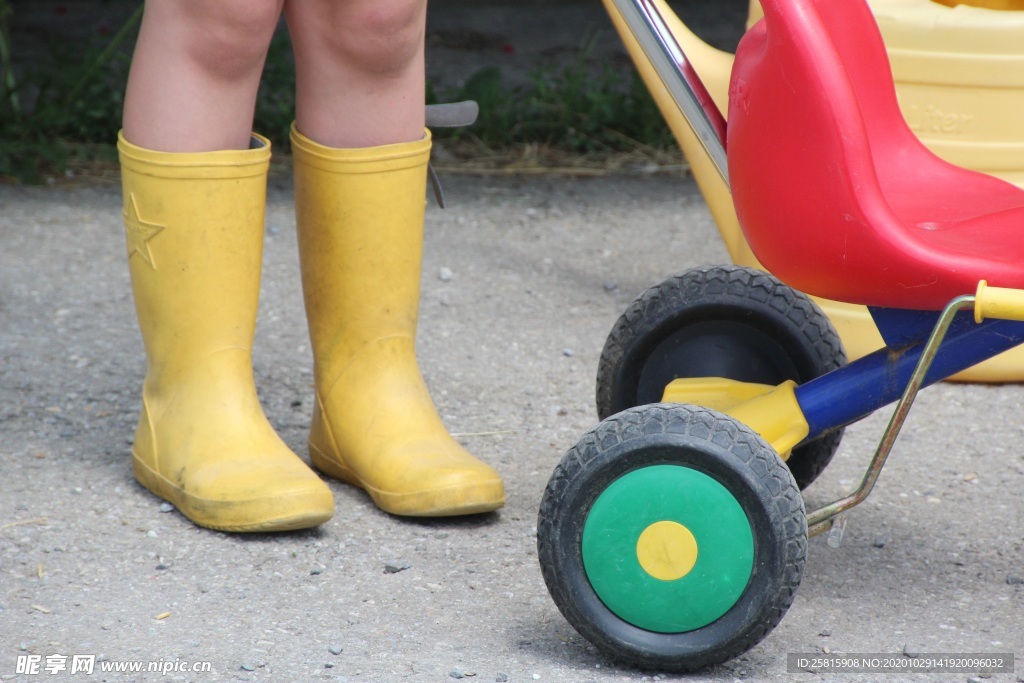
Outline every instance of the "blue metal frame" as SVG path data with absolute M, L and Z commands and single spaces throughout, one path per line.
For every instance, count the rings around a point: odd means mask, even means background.
M 811 441 L 828 432 L 855 422 L 900 398 L 920 357 L 924 345 L 938 317 L 938 312 L 871 308 L 871 313 L 887 346 L 846 366 L 797 387 L 794 393 L 810 428 L 806 441 Z M 956 316 L 921 386 L 927 386 L 947 378 L 1024 342 L 1024 323 L 991 319 L 976 324 L 970 311 Z

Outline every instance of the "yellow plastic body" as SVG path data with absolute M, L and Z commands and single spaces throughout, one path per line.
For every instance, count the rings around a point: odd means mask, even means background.
M 975 297 L 975 321 L 980 323 L 986 318 L 992 318 L 1019 321 L 1024 321 L 1024 290 L 1007 288 L 991 287 L 984 280 L 979 282 Z
M 686 378 L 673 380 L 666 388 L 662 400 L 666 402 L 683 403 L 704 406 L 726 414 L 738 420 L 752 429 L 768 442 L 784 460 L 788 459 L 791 450 L 809 435 L 809 426 L 795 397 L 796 382 L 788 381 L 776 386 L 744 382 L 723 378 Z
M 323 147 L 292 129 L 295 170 L 296 208 L 303 290 L 314 357 L 316 398 L 309 442 L 312 464 L 327 474 L 365 489 L 380 508 L 393 514 L 419 516 L 468 514 L 494 510 L 505 504 L 503 484 L 497 472 L 464 450 L 448 433 L 435 408 L 419 370 L 415 349 L 420 284 L 427 167 L 431 144 L 429 135 L 417 142 L 351 150 Z
M 939 155 L 959 165 L 993 174 L 1024 187 L 1024 128 L 1018 118 L 1024 104 L 1024 12 L 995 11 L 1024 9 L 1024 0 L 969 0 L 954 8 L 928 0 L 869 0 L 886 42 L 904 115 L 921 140 Z M 603 2 L 641 76 L 684 153 L 734 264 L 762 268 L 745 241 L 734 211 L 731 196 L 699 142 L 612 3 Z M 654 1 L 721 111 L 727 114 L 727 91 L 733 56 L 710 46 L 688 30 L 663 0 Z M 839 332 L 851 360 L 881 348 L 884 343 L 865 307 L 816 298 Z M 953 377 L 961 381 L 1000 382 L 1024 380 L 1024 347 L 1015 348 Z M 751 0 L 750 24 L 762 15 L 757 0 Z M 771 171 L 773 160 L 765 160 L 766 173 Z
M 257 396 L 251 364 L 260 279 L 269 142 L 262 140 L 260 149 L 192 154 L 168 154 L 135 147 L 121 136 L 119 140 L 129 266 L 138 318 L 147 358 L 141 414 L 132 451 L 133 472 L 140 483 L 175 506 L 198 525 L 229 531 L 271 531 L 311 527 L 332 517 L 334 506 L 331 490 L 278 437 L 264 415 Z

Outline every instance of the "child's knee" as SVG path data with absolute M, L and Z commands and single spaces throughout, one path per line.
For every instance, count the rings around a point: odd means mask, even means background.
M 187 48 L 193 62 L 211 76 L 230 81 L 249 76 L 255 71 L 261 70 L 269 43 L 278 24 L 281 8 L 281 0 L 218 0 L 217 2 L 181 3 L 183 10 L 189 13 L 187 20 L 191 24 L 190 39 Z
M 343 16 L 338 16 L 334 31 L 328 35 L 333 50 L 352 67 L 361 71 L 383 75 L 401 73 L 416 60 L 422 49 L 425 14 L 425 3 L 421 0 L 357 0 L 353 2 L 337 3 Z

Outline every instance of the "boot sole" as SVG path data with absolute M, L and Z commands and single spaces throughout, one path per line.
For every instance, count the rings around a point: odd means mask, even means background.
M 184 490 L 144 463 L 133 452 L 132 457 L 133 474 L 139 483 L 159 497 L 171 503 L 185 516 L 199 526 L 221 531 L 254 533 L 259 532 L 289 531 L 314 527 L 330 519 L 334 510 L 333 499 L 320 501 L 315 491 L 297 492 L 267 498 L 233 501 L 216 500 L 199 497 Z
M 329 456 L 310 442 L 309 449 L 312 466 L 331 477 L 365 490 L 377 506 L 384 511 L 395 515 L 417 517 L 434 517 L 478 514 L 498 510 L 505 505 L 504 487 L 501 478 L 465 485 L 402 493 L 381 490 L 361 480 L 357 474 L 343 463 Z

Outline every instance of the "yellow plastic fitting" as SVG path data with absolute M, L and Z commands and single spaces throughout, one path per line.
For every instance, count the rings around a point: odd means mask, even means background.
M 790 380 L 776 386 L 744 382 L 723 378 L 678 378 L 667 386 L 662 401 L 704 406 L 731 416 L 754 430 L 772 446 L 784 461 L 789 458 L 790 451 L 809 435 L 809 426 L 795 397 L 796 383 Z
M 987 281 L 983 280 L 979 282 L 975 297 L 975 322 L 980 323 L 986 318 L 992 318 L 1019 321 L 1024 321 L 1024 290 L 988 286 Z
M 638 562 L 647 574 L 658 580 L 667 581 L 676 581 L 687 575 L 695 566 L 699 553 L 698 545 L 693 533 L 685 526 L 669 519 L 649 525 L 641 534 L 637 542 L 636 551 Z

